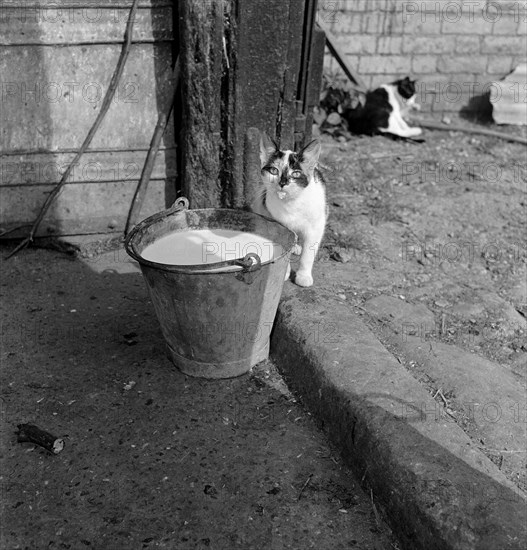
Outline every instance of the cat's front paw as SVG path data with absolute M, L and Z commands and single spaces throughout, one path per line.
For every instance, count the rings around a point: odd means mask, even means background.
M 418 136 L 422 134 L 422 129 L 418 127 L 414 127 L 409 129 L 411 130 L 410 136 L 413 137 Z
M 313 285 L 313 279 L 311 274 L 307 272 L 300 272 L 300 271 L 296 273 L 294 282 L 299 286 L 305 287 L 309 287 Z
M 295 244 L 292 249 L 292 253 L 295 255 L 301 255 L 302 251 L 302 246 L 298 244 Z

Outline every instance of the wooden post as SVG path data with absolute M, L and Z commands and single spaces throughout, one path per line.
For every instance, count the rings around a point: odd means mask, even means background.
M 235 30 L 232 67 L 233 91 L 230 116 L 232 121 L 231 133 L 232 145 L 228 156 L 230 179 L 229 199 L 232 206 L 243 207 L 252 197 L 245 196 L 249 174 L 244 172 L 244 156 L 247 129 L 252 127 L 266 132 L 289 147 L 293 145 L 294 108 L 299 52 L 295 53 L 296 43 L 301 44 L 303 0 L 237 0 L 236 16 L 232 18 L 232 26 Z
M 239 1 L 236 24 L 238 46 L 234 79 L 235 98 L 233 109 L 234 118 L 232 167 L 233 205 L 241 207 L 253 198 L 255 184 L 259 185 L 259 158 L 255 152 L 255 129 L 269 133 L 283 148 L 293 148 L 295 141 L 299 76 L 303 51 L 305 23 L 305 0 L 252 0 L 248 2 Z M 257 171 L 246 165 L 249 158 L 257 160 Z M 245 150 L 246 154 L 244 163 L 241 154 Z M 252 129 L 246 138 L 246 131 Z
M 313 115 L 313 108 L 319 104 L 322 80 L 324 53 L 326 37 L 324 32 L 319 28 L 314 28 L 312 35 L 312 41 L 309 60 L 307 78 L 304 108 L 305 120 L 305 128 L 302 145 L 304 145 L 310 140 L 312 135 Z
M 256 0 L 180 0 L 180 47 L 182 79 L 182 100 L 181 175 L 183 192 L 189 199 L 193 208 L 213 206 L 244 207 L 251 201 L 259 183 L 259 158 L 258 151 L 259 131 L 266 131 L 285 148 L 293 148 L 297 140 L 303 141 L 312 128 L 306 128 L 308 106 L 306 100 L 313 88 L 311 80 L 315 80 L 313 68 L 322 64 L 323 50 L 316 49 L 321 62 L 315 66 L 311 44 L 317 0 Z
M 180 173 L 182 192 L 189 200 L 191 208 L 217 207 L 221 204 L 220 160 L 221 78 L 223 58 L 223 0 L 179 0 L 179 23 L 182 102 L 182 130 L 180 138 L 181 154 L 181 169 Z

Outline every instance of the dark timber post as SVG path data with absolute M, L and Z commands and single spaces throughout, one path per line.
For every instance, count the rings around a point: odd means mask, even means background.
M 230 207 L 244 207 L 254 194 L 259 178 L 258 131 L 266 131 L 286 149 L 301 144 L 311 136 L 312 108 L 318 101 L 322 72 L 324 41 L 314 28 L 318 0 L 179 0 L 179 28 L 181 60 L 182 102 L 180 189 L 189 199 L 193 208 L 225 206 Z
M 179 141 L 181 149 L 181 160 L 180 173 L 182 193 L 188 198 L 192 208 L 215 207 L 220 205 L 221 187 L 219 178 L 220 168 L 220 136 L 221 98 L 220 88 L 223 59 L 223 0 L 179 0 L 179 29 L 181 72 L 182 126 Z

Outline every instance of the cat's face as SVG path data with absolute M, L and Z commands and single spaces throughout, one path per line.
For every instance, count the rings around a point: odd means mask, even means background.
M 416 101 L 416 87 L 415 85 L 416 81 L 407 77 L 403 79 L 396 81 L 391 85 L 396 89 L 403 107 L 406 112 L 412 109 L 416 110 L 420 110 L 420 105 Z
M 299 196 L 312 180 L 314 170 L 318 161 L 321 147 L 319 141 L 313 141 L 298 153 L 288 150 L 280 150 L 274 141 L 264 134 L 260 143 L 261 175 L 267 193 L 274 193 L 281 200 L 290 200 Z
M 416 93 L 416 87 L 415 85 L 416 81 L 412 80 L 408 77 L 404 78 L 406 79 L 399 80 L 393 83 L 394 86 L 396 86 L 398 92 L 401 97 L 407 101 L 414 97 Z

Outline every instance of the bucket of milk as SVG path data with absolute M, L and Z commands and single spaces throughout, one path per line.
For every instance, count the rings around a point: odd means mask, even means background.
M 290 256 L 296 241 L 294 233 L 276 221 L 247 211 L 230 209 L 189 209 L 187 199 L 179 198 L 172 208 L 149 217 L 134 227 L 125 240 L 126 252 L 139 263 L 172 361 L 181 371 L 192 376 L 211 378 L 226 378 L 240 375 L 249 371 L 254 365 L 268 357 L 270 334 L 282 290 Z

